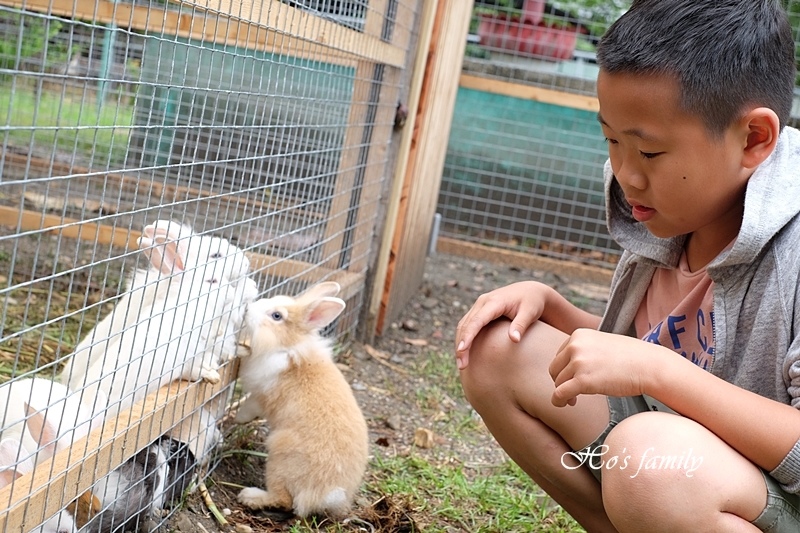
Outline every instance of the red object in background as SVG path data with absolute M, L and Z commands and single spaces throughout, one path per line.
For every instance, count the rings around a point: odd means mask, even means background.
M 563 60 L 572 58 L 580 29 L 568 23 L 565 28 L 549 26 L 543 21 L 544 0 L 525 0 L 521 16 L 501 14 L 495 15 L 481 15 L 478 33 L 481 45 L 490 48 L 508 50 L 525 56 L 548 59 Z

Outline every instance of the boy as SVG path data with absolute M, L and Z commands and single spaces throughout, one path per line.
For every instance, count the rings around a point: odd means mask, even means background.
M 598 118 L 610 149 L 605 172 L 609 231 L 625 250 L 614 274 L 608 306 L 602 319 L 578 309 L 548 286 L 524 281 L 481 296 L 460 322 L 456 337 L 457 362 L 466 396 L 511 458 L 589 531 L 800 531 L 800 380 L 800 177 L 800 132 L 785 125 L 791 110 L 795 74 L 793 34 L 778 0 L 638 0 L 605 34 L 598 48 Z

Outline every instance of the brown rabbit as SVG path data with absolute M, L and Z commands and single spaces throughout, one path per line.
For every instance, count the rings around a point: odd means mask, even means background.
M 262 416 L 266 418 L 270 430 L 267 438 L 266 491 L 255 487 L 245 488 L 238 495 L 239 502 L 252 509 L 275 508 L 293 511 L 297 516 L 322 515 L 339 520 L 349 513 L 355 496 L 361 484 L 368 460 L 368 438 L 366 422 L 349 385 L 333 361 L 331 344 L 319 335 L 319 330 L 332 322 L 346 308 L 343 300 L 333 297 L 341 288 L 334 282 L 322 282 L 297 297 L 278 296 L 249 304 L 245 316 L 245 323 L 251 337 L 250 343 L 251 353 L 243 357 L 240 364 L 239 379 L 245 392 L 250 393 L 237 413 L 236 421 L 242 423 Z

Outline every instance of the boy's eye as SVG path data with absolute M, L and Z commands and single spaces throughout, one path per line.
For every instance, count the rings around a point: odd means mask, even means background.
M 616 144 L 619 142 L 615 140 L 605 137 L 603 141 L 609 144 Z
M 662 152 L 652 153 L 644 152 L 640 152 L 640 154 L 643 158 L 648 159 L 652 159 L 662 154 Z

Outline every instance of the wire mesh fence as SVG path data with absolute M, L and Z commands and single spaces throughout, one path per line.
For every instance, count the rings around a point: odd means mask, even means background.
M 459 89 L 437 209 L 441 216 L 440 235 L 462 241 L 606 267 L 614 267 L 621 252 L 606 231 L 602 179 L 602 168 L 608 153 L 597 119 L 595 45 L 610 24 L 630 6 L 630 0 L 593 1 L 589 0 L 477 0 Z M 800 39 L 800 1 L 784 0 L 798 43 Z M 800 97 L 796 97 L 793 121 L 800 117 Z
M 404 71 L 415 36 L 419 0 L 269 1 L 247 5 L 229 2 L 70 2 L 35 0 L 23 3 L 0 0 L 0 112 L 4 114 L 0 168 L 0 524 L 2 531 L 149 531 L 169 523 L 170 509 L 216 465 L 213 451 L 221 438 L 217 423 L 236 396 L 233 389 L 245 304 L 257 297 L 296 293 L 321 280 L 337 280 L 348 307 L 329 334 L 345 344 L 357 327 L 375 228 L 380 225 L 380 197 L 388 179 L 387 153 Z

